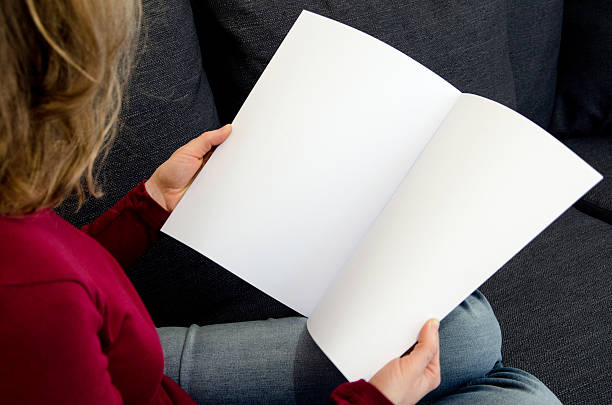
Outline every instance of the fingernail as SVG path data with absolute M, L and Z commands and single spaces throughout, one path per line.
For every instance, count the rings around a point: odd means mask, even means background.
M 430 322 L 430 327 L 436 331 L 438 331 L 440 323 L 437 319 L 432 319 Z

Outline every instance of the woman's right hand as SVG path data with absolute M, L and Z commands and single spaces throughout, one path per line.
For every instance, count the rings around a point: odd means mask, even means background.
M 394 359 L 387 364 L 371 378 L 370 382 L 392 402 L 397 405 L 412 405 L 421 400 L 424 396 L 438 387 L 441 381 L 439 354 L 439 322 L 432 318 L 424 325 L 419 334 L 418 341 L 411 353 L 403 357 Z

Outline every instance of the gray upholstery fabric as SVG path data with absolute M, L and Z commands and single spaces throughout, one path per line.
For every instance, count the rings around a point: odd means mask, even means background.
M 612 135 L 612 13 L 612 2 L 599 0 L 565 0 L 563 31 L 559 61 L 559 78 L 553 119 L 549 131 L 560 137 L 599 135 L 606 136 Z
M 589 214 L 612 224 L 612 133 L 607 136 L 602 136 L 594 135 L 568 139 L 564 140 L 564 143 L 577 154 L 590 164 L 604 176 L 603 180 L 584 196 L 576 206 L 581 210 Z
M 612 335 L 612 282 L 612 226 L 571 208 L 481 287 L 493 307 L 502 327 L 504 364 L 524 369 L 541 379 L 566 405 L 579 404 L 612 404 L 609 367 L 612 362 L 612 347 L 609 340 Z
M 544 128 L 548 126 L 551 118 L 554 102 L 557 73 L 557 66 L 561 33 L 563 6 L 563 0 L 507 0 L 509 53 L 516 87 L 517 111 L 529 118 Z
M 204 63 L 211 81 L 221 120 L 230 122 L 302 9 L 307 9 L 343 22 L 372 35 L 393 46 L 427 66 L 463 91 L 485 96 L 515 108 L 515 90 L 507 47 L 505 0 L 492 0 L 465 3 L 446 0 L 361 0 L 357 1 L 289 0 L 282 2 L 271 0 L 249 1 L 192 0 L 194 14 L 202 48 L 206 55 Z

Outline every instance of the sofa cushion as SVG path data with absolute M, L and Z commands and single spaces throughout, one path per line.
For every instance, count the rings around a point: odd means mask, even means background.
M 517 111 L 529 118 L 542 127 L 547 128 L 551 119 L 555 97 L 555 90 L 557 79 L 557 68 L 560 43 L 563 11 L 563 0 L 508 0 L 508 45 L 513 74 L 516 87 Z
M 567 405 L 612 403 L 609 376 L 609 361 L 612 357 L 612 346 L 608 343 L 612 332 L 612 284 L 612 226 L 571 208 L 525 248 L 481 287 L 481 291 L 487 296 L 500 322 L 503 339 L 502 349 L 504 365 L 524 369 L 538 377 Z
M 612 2 L 595 0 L 566 0 L 565 5 L 561 46 L 558 83 L 555 108 L 550 131 L 560 137 L 596 134 L 607 136 L 612 135 L 612 31 L 611 27 L 612 15 Z
M 607 222 L 612 224 L 612 132 L 609 136 L 600 136 L 594 135 L 567 139 L 563 142 L 577 154 L 590 164 L 603 175 L 604 179 L 584 196 L 576 205 L 580 210 Z
M 221 121 L 231 121 L 303 8 L 338 20 L 363 31 L 393 46 L 422 63 L 463 91 L 485 96 L 515 108 L 515 91 L 507 46 L 505 0 L 489 0 L 477 2 L 454 2 L 447 0 L 367 0 L 330 2 L 322 0 L 289 0 L 282 2 L 271 0 L 250 1 L 246 0 L 195 0 L 193 6 L 202 48 L 206 56 L 204 63 L 214 92 Z

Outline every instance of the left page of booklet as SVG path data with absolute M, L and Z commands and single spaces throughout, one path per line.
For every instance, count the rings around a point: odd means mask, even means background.
M 430 138 L 460 95 L 459 91 L 434 73 L 402 53 L 374 38 L 338 22 L 303 11 L 233 121 L 233 134 L 213 154 L 163 228 L 164 232 L 196 250 L 266 293 L 306 316 L 310 315 L 323 294 L 368 228 L 387 202 Z

